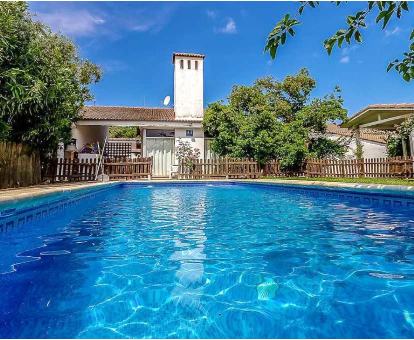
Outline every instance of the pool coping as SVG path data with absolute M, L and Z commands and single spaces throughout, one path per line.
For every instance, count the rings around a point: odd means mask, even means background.
M 70 192 L 80 190 L 87 188 L 98 187 L 112 185 L 117 182 L 112 181 L 110 182 L 76 182 L 60 183 L 44 185 L 38 185 L 20 188 L 0 189 L 0 203 L 3 203 L 17 200 L 37 197 L 44 196 L 51 194 Z
M 314 187 L 323 189 L 324 188 L 333 189 L 337 188 L 342 189 L 353 189 L 359 191 L 374 192 L 381 193 L 408 194 L 414 194 L 414 186 L 396 185 L 375 184 L 355 183 L 335 182 L 303 180 L 289 180 L 267 179 L 259 179 L 257 180 L 253 180 L 261 183 L 265 183 L 301 187 Z M 252 180 L 241 180 L 247 182 L 252 182 Z
M 275 184 L 293 187 L 313 187 L 316 189 L 353 189 L 358 191 L 374 193 L 392 193 L 397 195 L 414 194 L 414 186 L 369 184 L 335 182 L 315 181 L 264 179 L 231 179 L 227 180 L 223 179 L 187 180 L 163 180 L 154 179 L 150 181 L 146 180 L 112 181 L 108 182 L 81 182 L 63 183 L 44 185 L 39 185 L 21 188 L 4 189 L 0 190 L 0 203 L 18 200 L 28 198 L 32 198 L 57 193 L 62 193 L 75 191 L 87 188 L 115 185 L 117 183 L 189 183 L 214 182 L 250 183 Z

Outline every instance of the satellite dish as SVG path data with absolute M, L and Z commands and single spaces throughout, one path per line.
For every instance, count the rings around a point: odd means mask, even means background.
M 164 107 L 165 106 L 169 105 L 171 97 L 170 99 L 170 96 L 166 96 L 163 102 Z

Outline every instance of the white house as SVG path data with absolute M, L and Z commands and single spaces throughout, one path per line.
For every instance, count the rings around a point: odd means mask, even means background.
M 177 164 L 174 154 L 174 149 L 178 139 L 189 141 L 193 148 L 198 148 L 203 158 L 209 158 L 210 153 L 208 143 L 201 128 L 204 111 L 204 94 L 203 90 L 204 55 L 189 53 L 173 53 L 172 62 L 174 66 L 174 108 L 165 107 L 161 108 L 128 107 L 112 106 L 85 106 L 82 112 L 82 118 L 73 128 L 73 137 L 76 141 L 76 146 L 78 150 L 86 143 L 98 142 L 102 145 L 108 133 L 109 126 L 135 126 L 139 129 L 142 140 L 142 156 L 147 157 L 152 156 L 154 163 L 153 171 L 155 176 L 168 176 L 172 165 Z
M 174 150 L 179 139 L 189 141 L 193 148 L 199 149 L 202 158 L 208 159 L 213 156 L 209 147 L 210 139 L 206 138 L 202 130 L 202 121 L 204 113 L 204 55 L 191 53 L 173 53 L 172 63 L 174 67 L 174 107 L 152 108 L 112 106 L 85 106 L 81 113 L 82 119 L 73 126 L 73 137 L 76 141 L 76 150 L 81 150 L 85 143 L 94 143 L 99 142 L 102 146 L 110 126 L 136 126 L 140 133 L 142 142 L 139 152 L 141 156 L 146 157 L 152 156 L 154 164 L 153 171 L 154 176 L 168 176 L 173 165 L 177 163 Z M 345 136 L 352 137 L 347 157 L 355 157 L 356 139 L 360 138 L 364 151 L 364 157 L 386 157 L 385 138 L 386 134 L 365 129 L 377 129 L 390 130 L 397 123 L 414 113 L 414 104 L 395 104 L 391 105 L 375 105 L 367 107 L 351 117 L 349 121 L 340 127 L 332 124 L 328 126 L 328 134 L 333 140 Z M 414 153 L 414 145 L 410 146 L 411 153 Z M 356 136 L 349 128 L 353 130 L 357 128 Z
M 380 131 L 371 130 L 367 129 L 360 130 L 359 138 L 362 146 L 363 152 L 363 156 L 366 158 L 382 158 L 387 157 L 386 143 L 387 133 Z M 327 137 L 333 140 L 338 140 L 344 137 L 348 143 L 348 149 L 346 154 L 346 158 L 355 158 L 357 148 L 356 133 L 349 129 L 341 127 L 335 124 L 327 124 Z

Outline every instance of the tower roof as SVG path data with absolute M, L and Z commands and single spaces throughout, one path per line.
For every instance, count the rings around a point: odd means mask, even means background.
M 180 56 L 184 57 L 188 57 L 204 59 L 205 57 L 205 55 L 201 54 L 191 53 L 173 52 L 172 64 L 173 62 L 173 65 L 175 61 L 175 57 Z

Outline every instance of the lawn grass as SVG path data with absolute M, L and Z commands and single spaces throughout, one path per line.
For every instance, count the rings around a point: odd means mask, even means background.
M 266 176 L 262 179 L 272 179 L 285 180 L 289 181 L 290 180 L 313 181 L 335 182 L 350 183 L 374 184 L 387 185 L 397 185 L 414 186 L 414 180 L 401 179 L 389 178 L 335 178 L 323 177 L 319 178 L 301 177 L 280 177 Z

